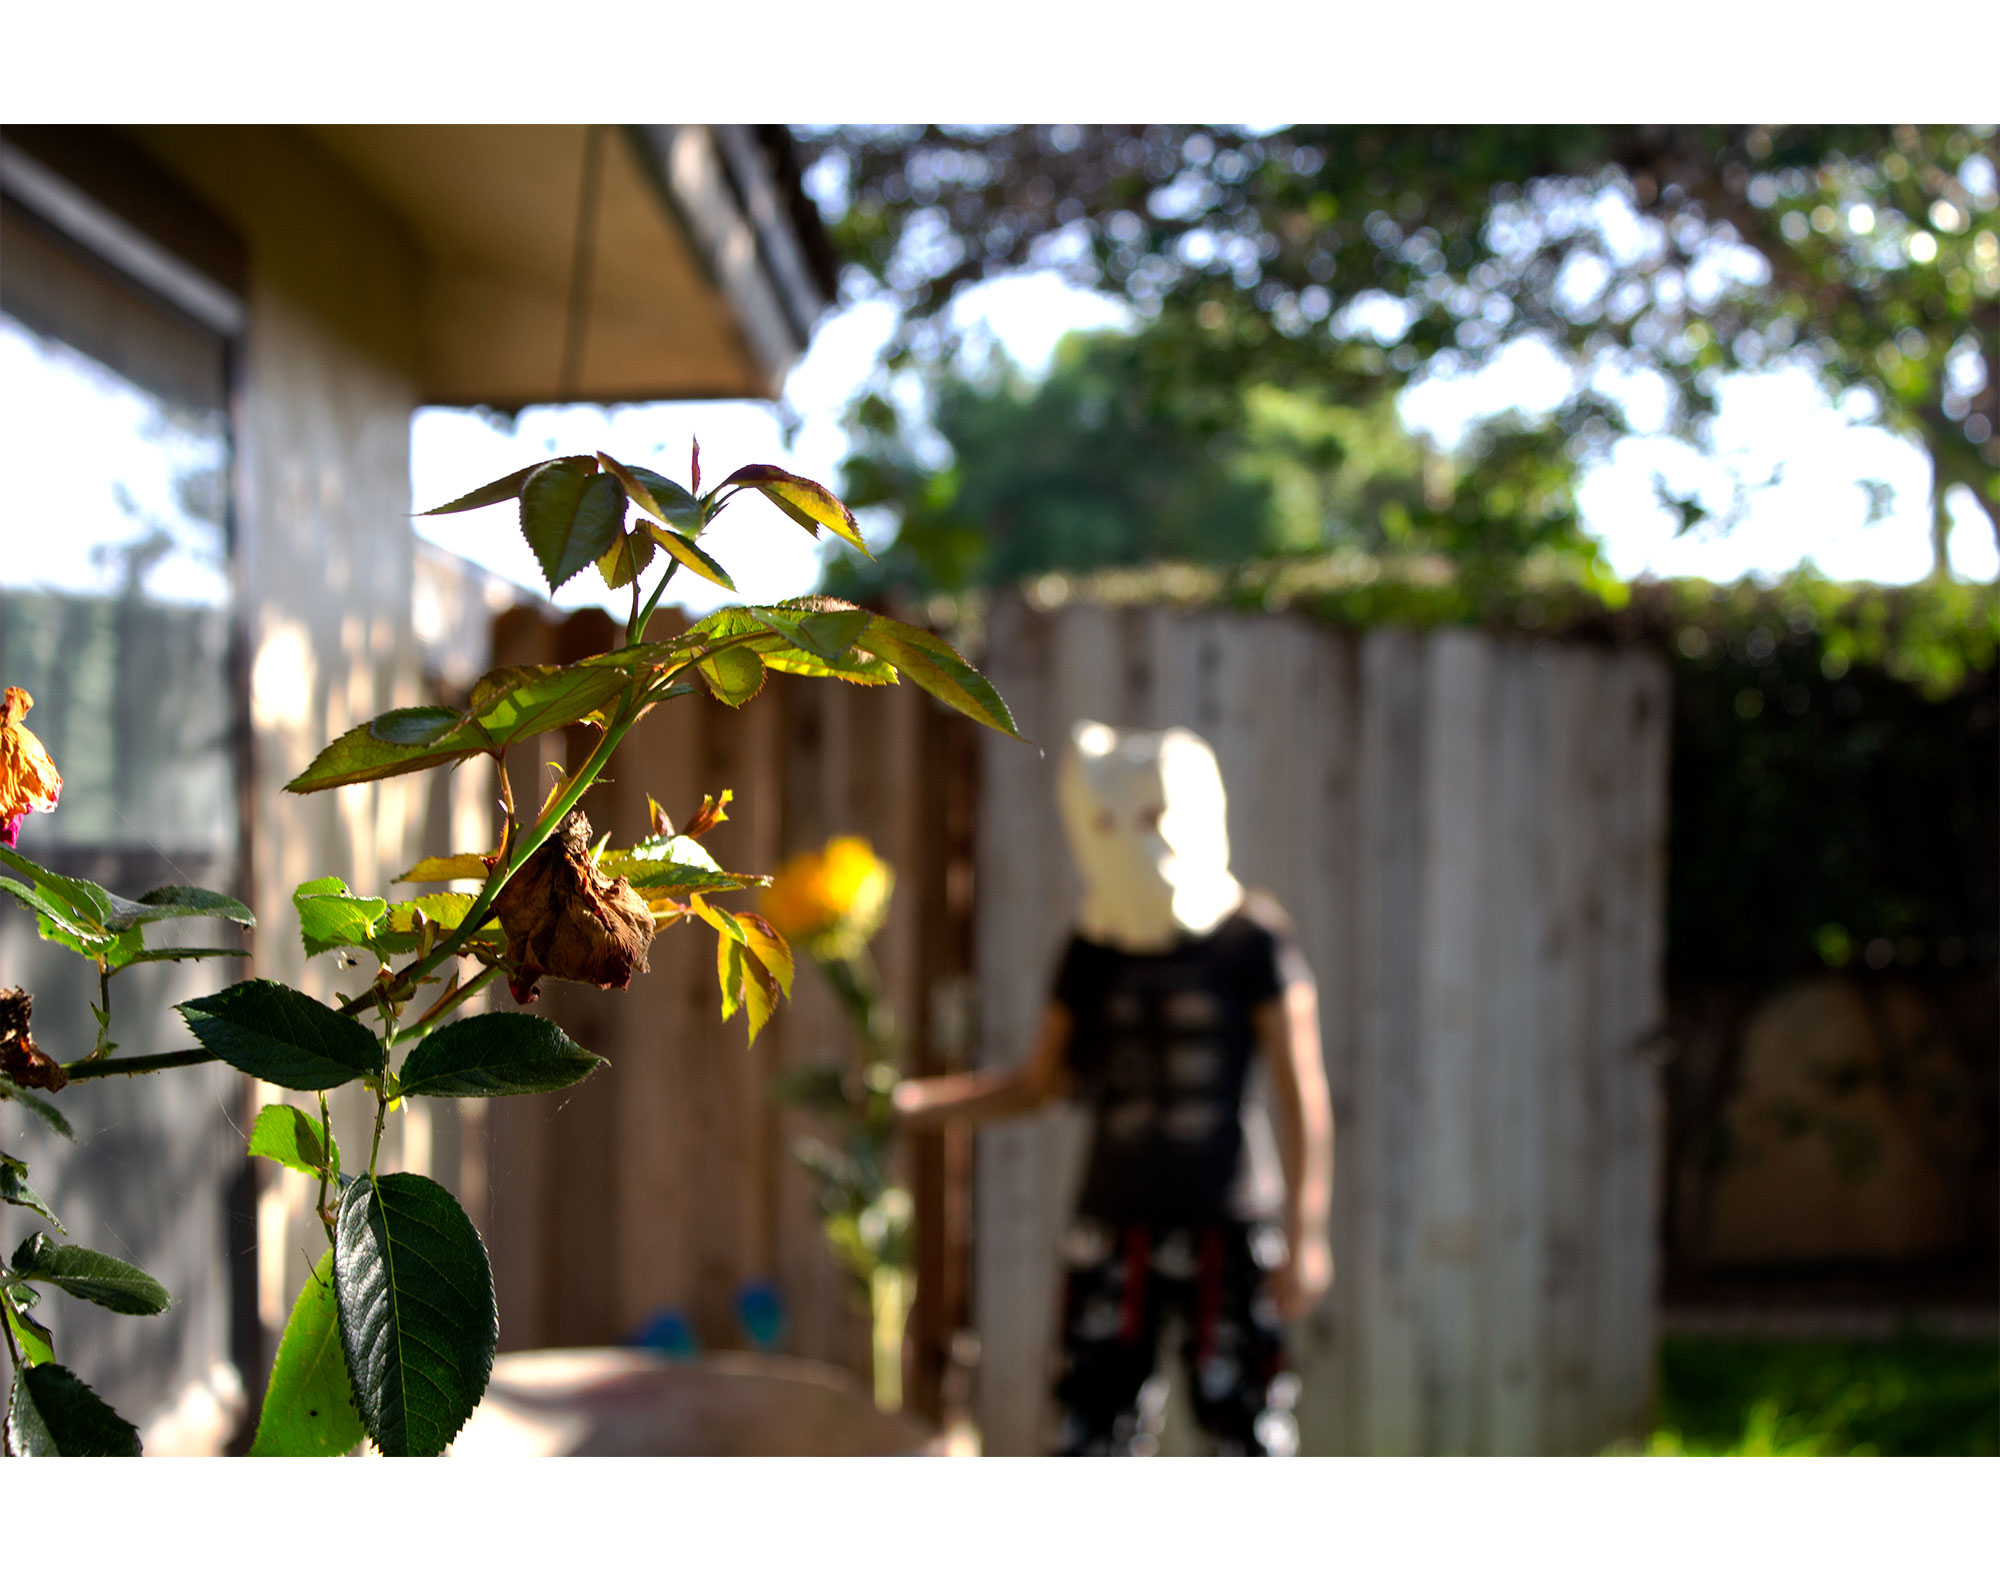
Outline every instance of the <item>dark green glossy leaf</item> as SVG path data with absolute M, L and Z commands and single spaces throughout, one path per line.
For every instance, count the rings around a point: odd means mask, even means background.
M 536 1015 L 497 1011 L 452 1022 L 426 1037 L 407 1058 L 397 1078 L 396 1091 L 403 1097 L 478 1097 L 554 1091 L 581 1081 L 605 1061 L 573 1042 L 556 1024 Z
M 640 507 L 687 532 L 697 532 L 700 526 L 699 505 L 694 496 L 678 483 L 644 467 L 634 466 L 625 469 L 629 476 L 640 484 L 651 497 L 653 505 Z
M 15 1456 L 136 1457 L 141 1453 L 138 1432 L 77 1377 L 59 1364 L 49 1363 L 19 1370 L 12 1394 L 7 1436 L 8 1451 Z
M 551 592 L 557 591 L 575 574 L 590 565 L 612 547 L 622 529 L 626 506 L 625 494 L 615 477 L 597 470 L 594 460 L 564 457 L 537 468 L 521 487 L 520 508 L 522 533 L 536 555 Z
M 493 505 L 517 498 L 529 477 L 546 463 L 539 462 L 472 491 L 444 505 L 419 513 L 423 515 L 436 515 L 467 511 Z
M 359 1178 L 343 1194 L 336 1233 L 335 1279 L 342 1344 L 359 1411 L 369 1435 L 384 1455 L 435 1456 L 448 1447 L 486 1390 L 497 1341 L 497 1312 L 486 1250 L 462 1208 L 443 1187 L 423 1176 L 392 1174 Z
M 366 1430 L 356 1407 L 339 1333 L 333 1249 L 326 1250 L 296 1299 L 273 1364 L 256 1434 L 248 1452 L 252 1456 L 342 1456 L 360 1442 Z
M 300 919 L 302 940 L 309 958 L 336 949 L 371 949 L 377 926 L 388 910 L 388 901 L 378 897 L 353 895 L 340 878 L 329 877 L 303 882 L 294 892 L 294 903 Z
M 26 1207 L 41 1215 L 61 1233 L 68 1233 L 49 1207 L 32 1189 L 27 1182 L 29 1167 L 25 1162 L 0 1151 L 0 1201 Z
M 650 538 L 677 561 L 704 578 L 730 591 L 735 591 L 735 584 L 724 568 L 690 538 L 658 524 L 648 522 L 643 525 Z
M 824 486 L 769 464 L 753 464 L 737 469 L 718 488 L 741 486 L 757 489 L 795 521 L 816 535 L 820 526 L 827 527 L 868 557 L 870 553 L 850 510 Z
M 74 1296 L 127 1315 L 154 1315 L 167 1311 L 172 1299 L 163 1285 L 142 1270 L 115 1257 L 78 1246 L 58 1244 L 39 1231 L 21 1244 L 10 1263 L 14 1274 L 27 1280 L 51 1284 Z
M 860 646 L 895 667 L 903 675 L 951 707 L 982 724 L 1019 738 L 1011 713 L 991 683 L 939 637 L 875 614 L 858 640 Z
M 732 707 L 739 707 L 753 699 L 763 687 L 765 674 L 762 659 L 747 645 L 722 649 L 702 659 L 697 668 L 702 678 L 716 698 Z
M 339 1167 L 339 1144 L 316 1119 L 291 1104 L 270 1104 L 261 1109 L 254 1122 L 247 1150 L 249 1156 L 268 1158 L 288 1168 L 316 1177 L 329 1169 L 337 1176 Z
M 259 979 L 233 985 L 219 993 L 183 1003 L 177 1007 L 198 1042 L 227 1063 L 274 1085 L 300 1090 L 324 1090 L 382 1071 L 382 1049 L 373 1036 L 357 1021 L 282 983 Z
M 19 1103 L 65 1140 L 75 1141 L 75 1133 L 69 1123 L 59 1110 L 35 1092 L 22 1088 L 9 1079 L 0 1078 L 0 1097 Z
M 170 885 L 150 890 L 133 902 L 112 894 L 105 924 L 113 931 L 123 931 L 171 918 L 196 917 L 213 917 L 251 927 L 256 925 L 254 915 L 246 905 L 230 896 L 202 888 Z

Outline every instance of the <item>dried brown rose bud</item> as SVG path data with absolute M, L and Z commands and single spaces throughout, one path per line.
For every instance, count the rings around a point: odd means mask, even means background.
M 582 810 L 573 810 L 500 891 L 493 904 L 506 938 L 505 958 L 515 1001 L 526 1005 L 538 996 L 537 982 L 544 976 L 624 989 L 635 971 L 645 971 L 654 924 L 647 906 L 623 878 L 607 881 L 591 860 L 592 829 Z
M 68 1079 L 62 1065 L 35 1045 L 30 1029 L 32 994 L 18 987 L 0 991 L 0 1073 L 21 1087 L 57 1091 L 66 1085 Z

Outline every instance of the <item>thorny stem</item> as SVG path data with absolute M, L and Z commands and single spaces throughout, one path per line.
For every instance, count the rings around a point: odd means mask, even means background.
M 372 1178 L 376 1172 L 379 1150 L 386 1124 L 386 1117 L 388 1110 L 388 1100 L 385 1088 L 376 1090 L 377 1110 L 368 1173 Z
M 502 970 L 498 964 L 488 966 L 464 983 L 449 989 L 416 1020 L 396 1033 L 393 1041 L 400 1042 L 418 1034 L 431 1023 L 488 984 Z
M 136 1075 L 155 1071 L 190 1066 L 213 1061 L 218 1057 L 204 1047 L 167 1053 L 119 1058 L 99 1058 L 91 1055 L 62 1067 L 69 1081 L 73 1082 L 114 1075 Z
M 329 1145 L 322 1150 L 319 1193 L 317 1214 L 328 1235 L 330 1244 L 334 1241 L 334 1227 L 327 1214 L 327 1197 L 329 1178 L 333 1171 L 331 1145 L 332 1131 L 329 1106 L 325 1091 L 321 1090 L 318 1095 L 322 1132 Z

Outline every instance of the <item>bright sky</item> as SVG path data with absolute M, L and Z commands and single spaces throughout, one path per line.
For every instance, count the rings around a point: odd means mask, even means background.
M 1620 442 L 1609 462 L 1588 473 L 1579 490 L 1586 525 L 1603 540 L 1612 567 L 1621 576 L 1771 577 L 1811 560 L 1829 577 L 1905 584 L 1929 573 L 1928 463 L 1921 451 L 1825 401 L 1803 371 L 1736 377 L 1723 384 L 1712 455 L 1645 433 Z M 800 424 L 788 446 L 774 407 L 756 402 L 664 403 L 634 407 L 530 407 L 507 435 L 472 413 L 430 408 L 419 414 L 413 436 L 413 484 L 418 507 L 443 501 L 541 456 L 604 450 L 686 482 L 689 437 L 700 437 L 707 478 L 749 461 L 772 461 L 835 487 L 845 444 L 839 414 L 867 376 L 891 324 L 889 308 L 877 302 L 828 317 L 785 387 Z M 1479 417 L 1508 409 L 1548 410 L 1568 393 L 1570 374 L 1552 351 L 1521 343 L 1476 375 L 1427 381 L 1405 394 L 1402 413 L 1411 426 L 1451 445 Z M 1043 371 L 1063 333 L 1125 323 L 1122 305 L 1040 273 L 994 282 L 967 294 L 960 322 L 981 323 L 1026 369 Z M 765 502 L 745 496 L 704 539 L 750 601 L 787 597 L 811 589 L 820 563 L 817 545 Z M 506 509 L 417 521 L 424 536 L 527 586 L 537 586 L 536 568 Z M 1956 575 L 1983 582 L 2000 578 L 1994 534 L 1969 491 L 1957 491 L 1949 554 Z M 1658 499 L 1656 481 L 1723 512 L 1744 482 L 1741 516 L 1727 529 L 1707 523 L 1676 537 L 1677 515 Z M 564 607 L 623 603 L 586 571 L 556 597 Z M 1658 392 L 1638 383 L 1618 391 L 1641 428 L 1660 410 Z M 674 588 L 697 611 L 731 600 L 719 587 L 682 577 Z M 1876 521 L 1865 479 L 1889 485 Z M 871 539 L 887 533 L 887 522 L 863 520 Z

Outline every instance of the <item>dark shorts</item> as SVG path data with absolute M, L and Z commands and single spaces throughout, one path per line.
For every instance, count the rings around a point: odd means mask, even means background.
M 1170 1317 L 1176 1321 L 1192 1415 L 1219 1455 L 1291 1455 L 1298 1433 L 1291 1413 L 1298 1381 L 1286 1368 L 1280 1319 L 1263 1283 L 1282 1252 L 1282 1238 L 1276 1228 L 1230 1221 L 1193 1229 L 1107 1224 L 1080 1219 L 1064 1238 L 1066 1280 L 1059 1341 L 1061 1352 L 1055 1392 L 1057 1454 L 1142 1455 L 1155 1451 L 1166 1391 L 1155 1377 L 1162 1332 Z

